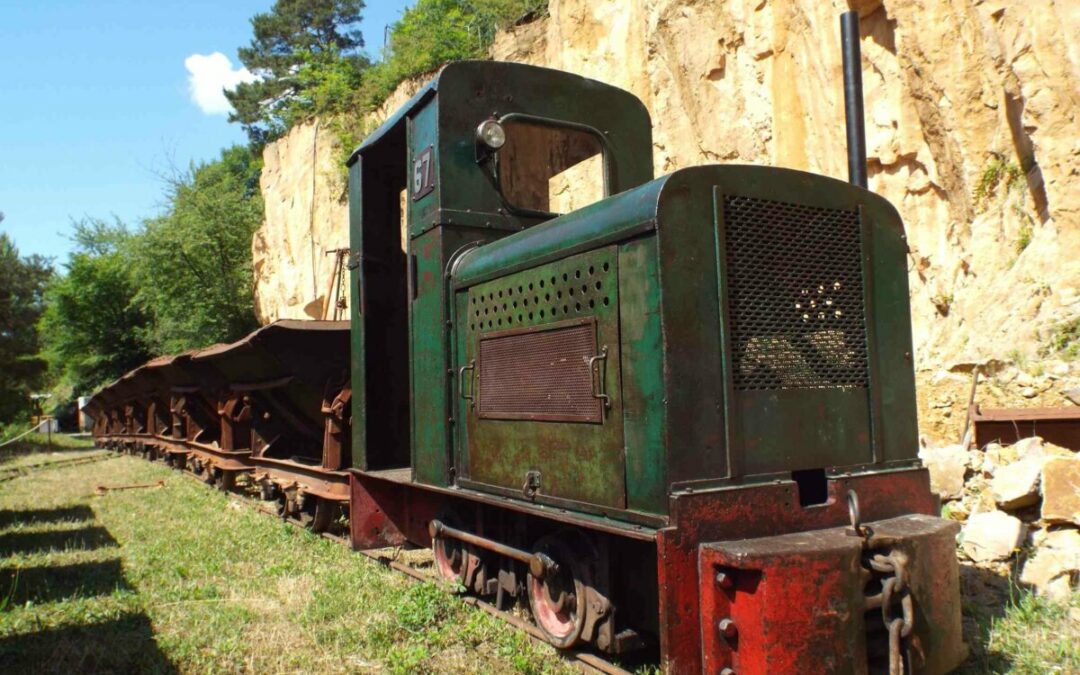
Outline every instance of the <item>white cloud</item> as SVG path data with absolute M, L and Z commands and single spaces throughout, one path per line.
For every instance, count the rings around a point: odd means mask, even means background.
M 206 114 L 228 114 L 232 109 L 224 94 L 224 90 L 233 90 L 238 84 L 257 80 L 256 76 L 243 67 L 234 70 L 229 58 L 220 52 L 214 52 L 208 55 L 193 54 L 185 59 L 184 64 L 189 74 L 188 81 L 191 100 Z

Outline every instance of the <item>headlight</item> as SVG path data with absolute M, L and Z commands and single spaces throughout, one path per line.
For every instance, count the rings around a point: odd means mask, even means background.
M 505 131 L 502 125 L 497 120 L 489 119 L 482 122 L 477 128 L 476 132 L 478 141 L 493 150 L 498 150 L 504 145 L 506 140 Z

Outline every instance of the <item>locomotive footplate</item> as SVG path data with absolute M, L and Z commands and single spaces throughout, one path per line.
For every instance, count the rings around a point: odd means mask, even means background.
M 770 673 L 945 673 L 967 656 L 961 637 L 958 570 L 954 549 L 958 523 L 926 515 L 915 514 L 859 525 L 724 542 L 704 543 L 699 548 L 701 617 L 714 617 L 714 625 L 701 627 L 705 672 L 746 675 Z

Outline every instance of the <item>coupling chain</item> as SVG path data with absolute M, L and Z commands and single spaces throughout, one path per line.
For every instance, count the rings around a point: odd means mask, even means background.
M 869 561 L 871 569 L 881 574 L 891 575 L 882 581 L 882 592 L 880 597 L 882 618 L 889 635 L 889 675 L 902 675 L 904 670 L 903 665 L 903 653 L 907 651 L 905 643 L 912 633 L 914 620 L 913 601 L 907 579 L 906 556 L 894 552 L 889 554 L 874 554 Z M 896 599 L 899 599 L 900 615 L 895 615 Z

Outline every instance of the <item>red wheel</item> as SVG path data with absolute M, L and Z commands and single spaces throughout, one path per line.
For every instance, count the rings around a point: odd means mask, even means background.
M 463 585 L 469 562 L 469 553 L 465 545 L 460 541 L 443 536 L 436 539 L 433 543 L 434 554 L 436 570 L 443 579 Z
M 547 556 L 556 564 L 541 579 L 529 572 L 527 586 L 530 607 L 535 621 L 549 642 L 558 648 L 569 648 L 580 640 L 585 618 L 585 588 L 587 581 L 585 569 L 580 556 L 568 542 L 568 536 L 549 535 L 538 541 L 534 550 Z

